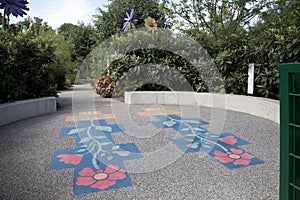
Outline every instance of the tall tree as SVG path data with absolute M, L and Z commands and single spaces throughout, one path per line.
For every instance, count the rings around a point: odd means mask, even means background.
M 36 35 L 40 35 L 38 34 L 42 31 L 49 31 L 47 30 L 51 31 L 50 30 L 54 32 L 54 31 L 51 26 L 49 26 L 47 22 L 43 22 L 43 19 L 36 17 L 34 17 L 32 29 Z
M 81 61 L 89 54 L 96 43 L 96 37 L 95 30 L 91 25 L 87 25 L 87 26 L 82 23 L 75 25 L 68 23 L 64 23 L 58 30 L 58 34 L 64 36 L 65 40 L 70 40 L 71 42 L 74 46 L 74 51 L 72 57 L 73 57 L 72 61 Z
M 98 14 L 94 16 L 94 20 L 95 26 L 98 31 L 99 39 L 100 37 L 100 42 L 118 33 L 122 30 L 125 14 L 126 12 L 130 12 L 131 9 L 135 9 L 137 21 L 136 25 L 138 26 L 144 24 L 144 19 L 149 16 L 153 18 L 157 21 L 158 27 L 162 27 L 166 26 L 166 22 L 164 14 L 160 11 L 159 6 L 160 8 L 159 0 L 129 0 L 131 1 L 125 0 L 109 0 L 109 4 L 107 5 L 105 9 L 98 8 Z
M 224 32 L 227 34 L 231 34 L 236 32 L 240 28 L 244 28 L 248 26 L 254 18 L 258 16 L 266 4 L 266 0 L 198 0 L 181 0 L 177 3 L 169 0 L 163 0 L 162 4 L 164 7 L 164 9 L 169 15 L 177 24 L 177 29 L 184 30 L 188 29 L 201 30 L 211 34 L 216 38 L 220 35 L 219 32 Z

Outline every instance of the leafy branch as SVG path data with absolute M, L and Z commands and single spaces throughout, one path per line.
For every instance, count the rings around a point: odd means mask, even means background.
M 191 123 L 194 124 L 198 124 L 198 121 L 192 120 L 178 120 L 166 115 L 165 116 L 171 121 L 167 121 L 163 123 L 165 125 L 169 127 L 171 127 L 178 123 L 184 124 L 187 128 L 184 128 L 180 130 L 183 131 L 190 131 L 191 133 L 192 134 L 185 135 L 184 139 L 187 141 L 192 142 L 193 144 L 192 148 L 198 148 L 199 143 L 200 144 L 204 147 L 207 148 L 211 148 L 213 144 L 214 145 L 215 145 L 227 152 L 229 150 L 222 145 L 217 142 L 216 142 L 212 139 L 218 138 L 218 135 L 211 133 L 204 129 L 200 128 L 195 128 L 190 125 Z M 199 141 L 198 146 L 197 143 L 193 140 L 198 137 Z
M 105 134 L 96 135 L 94 131 L 96 128 L 96 130 L 100 130 L 102 132 L 112 132 L 112 128 L 108 126 L 98 126 L 93 122 L 95 121 L 91 120 L 91 124 L 89 127 L 83 128 L 79 128 L 71 130 L 68 134 L 69 135 L 81 134 L 80 139 L 81 149 L 76 152 L 81 153 L 83 153 L 83 155 L 89 153 L 91 154 L 93 158 L 92 162 L 95 168 L 98 169 L 100 168 L 99 163 L 99 159 L 106 159 L 109 161 L 113 159 L 114 159 L 115 155 L 122 156 L 124 157 L 130 155 L 120 149 L 119 145 L 114 145 L 114 143 L 110 141 L 109 140 Z M 83 133 L 86 133 L 86 136 L 83 136 Z M 111 146 L 110 150 L 108 148 Z M 105 148 L 103 147 L 109 147 L 107 148 L 103 149 Z

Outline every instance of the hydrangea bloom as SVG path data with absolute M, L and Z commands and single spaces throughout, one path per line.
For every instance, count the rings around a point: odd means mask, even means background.
M 26 4 L 28 4 L 29 3 L 25 0 L 0 0 L 0 9 L 5 9 L 6 11 L 6 15 L 9 16 L 11 14 L 15 16 L 16 17 L 20 16 L 23 17 L 23 15 L 27 15 L 26 14 L 24 10 L 30 11 Z

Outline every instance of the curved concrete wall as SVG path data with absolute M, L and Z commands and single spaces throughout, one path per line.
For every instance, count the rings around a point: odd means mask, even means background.
M 125 92 L 125 103 L 132 104 L 155 104 L 178 105 L 196 106 L 211 107 L 225 109 L 240 112 L 246 113 L 260 117 L 279 123 L 279 101 L 263 98 L 254 97 L 239 95 L 222 94 L 206 93 L 184 92 L 154 92 Z
M 12 103 L 0 104 L 0 126 L 13 122 L 35 116 L 51 113 L 56 111 L 56 98 L 54 97 L 44 97 L 46 98 L 33 99 L 21 101 L 19 101 Z

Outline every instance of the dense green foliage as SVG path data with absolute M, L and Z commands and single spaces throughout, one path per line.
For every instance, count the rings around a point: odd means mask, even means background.
M 0 52 L 1 80 L 0 103 L 47 96 L 56 96 L 56 90 L 61 89 L 74 83 L 75 79 L 74 70 L 79 68 L 84 57 L 89 54 L 95 43 L 94 35 L 94 29 L 90 26 L 86 26 L 82 24 L 76 25 L 72 25 L 72 30 L 66 30 L 69 24 L 62 25 L 57 34 L 46 22 L 38 18 L 34 18 L 33 22 L 30 28 L 24 32 L 20 31 L 23 21 L 16 24 L 11 24 L 9 33 L 2 31 L 0 38 Z
M 221 78 L 214 67 L 214 65 L 204 49 L 203 49 L 194 41 L 182 34 L 175 34 L 171 31 L 161 29 L 153 31 L 150 30 L 146 31 L 142 30 L 130 32 L 114 37 L 99 46 L 93 53 L 92 72 L 91 77 L 93 81 L 97 80 L 100 74 L 105 74 L 109 72 L 117 78 L 116 95 L 122 94 L 125 90 L 172 90 L 189 91 L 193 90 L 200 91 L 208 91 L 221 92 L 223 87 L 221 82 Z M 102 72 L 100 66 L 106 66 L 107 59 L 112 61 L 107 68 L 102 67 Z M 205 80 L 205 85 L 202 80 L 202 76 Z
M 62 35 L 63 36 L 65 40 L 69 41 L 73 46 L 72 53 L 72 61 L 77 61 L 82 62 L 90 52 L 96 44 L 97 40 L 96 34 L 94 29 L 91 25 L 87 25 L 87 26 L 82 23 L 75 25 L 67 23 L 64 23 L 58 30 L 58 35 Z
M 52 66 L 54 54 L 54 47 L 46 42 L 41 40 L 40 38 L 36 38 L 31 34 L 21 34 L 17 36 L 13 36 L 4 31 L 0 31 L 0 64 L 1 68 L 0 73 L 1 78 L 0 87 L 0 103 L 8 102 L 12 101 L 19 100 L 49 96 L 55 96 L 56 94 L 55 80 L 53 74 L 53 70 Z
M 75 82 L 75 71 L 82 66 L 88 66 L 87 74 L 93 83 L 103 75 L 114 75 L 117 82 L 116 87 L 122 91 L 115 91 L 121 94 L 126 90 L 188 90 L 171 84 L 176 80 L 182 83 L 186 80 L 193 90 L 199 92 L 222 92 L 238 94 L 246 94 L 247 90 L 248 67 L 249 63 L 255 63 L 255 86 L 254 95 L 271 98 L 278 98 L 279 88 L 279 76 L 276 67 L 278 63 L 300 62 L 300 2 L 296 0 L 227 0 L 223 1 L 199 0 L 160 1 L 156 0 L 109 0 L 109 4 L 103 9 L 98 8 L 98 13 L 94 17 L 94 25 L 74 24 L 63 24 L 56 32 L 44 21 L 36 17 L 25 32 L 22 28 L 24 23 L 11 24 L 9 33 L 2 31 L 0 37 L 0 64 L 1 68 L 0 103 L 39 97 L 56 95 L 56 90 Z M 135 27 L 138 31 L 134 34 L 122 32 L 125 14 L 135 8 L 137 21 Z M 144 21 L 148 16 L 155 19 L 159 28 L 172 28 L 181 33 L 176 36 L 167 32 L 163 33 L 145 28 Z M 185 55 L 197 56 L 199 52 L 189 49 L 190 41 L 183 36 L 191 38 L 204 48 L 212 59 L 199 57 L 190 61 Z M 145 45 L 145 40 L 157 39 L 159 33 L 157 46 Z M 175 71 L 179 74 L 170 76 L 171 71 Z M 213 66 L 217 67 L 219 74 L 214 72 Z
M 227 93 L 246 94 L 247 89 L 248 63 L 255 63 L 255 95 L 260 96 L 274 98 L 278 98 L 279 90 L 279 76 L 276 68 L 276 64 L 281 63 L 300 62 L 300 49 L 299 45 L 300 39 L 300 2 L 296 0 L 291 0 L 287 1 L 283 0 L 271 1 L 258 0 L 236 1 L 190 1 L 182 0 L 177 4 L 165 0 L 163 8 L 169 15 L 171 20 L 176 23 L 178 29 L 194 38 L 198 42 L 207 50 L 214 60 L 222 75 L 225 89 Z M 196 16 L 193 20 L 192 16 Z
M 300 49 L 299 45 L 300 39 L 300 2 L 296 0 L 278 0 L 274 1 L 262 0 L 250 0 L 242 1 L 238 0 L 214 1 L 206 0 L 202 1 L 182 0 L 176 2 L 165 0 L 158 6 L 161 19 L 153 16 L 156 20 L 164 22 L 158 27 L 164 27 L 171 24 L 179 31 L 191 37 L 206 49 L 223 77 L 216 76 L 216 81 L 222 80 L 222 86 L 227 93 L 242 94 L 247 94 L 248 68 L 249 63 L 255 63 L 255 86 L 254 95 L 278 99 L 279 90 L 279 76 L 276 67 L 278 63 L 300 62 Z M 175 54 L 162 50 L 145 49 L 141 49 L 127 52 L 109 66 L 111 71 L 119 81 L 131 69 L 141 70 L 137 67 L 141 64 L 158 63 L 165 65 L 180 72 L 190 84 L 194 90 L 199 92 L 213 90 L 202 80 L 203 74 L 196 72 L 192 63 Z M 101 10 L 96 19 L 97 30 L 103 40 L 113 35 L 122 36 L 122 17 L 126 11 L 139 5 L 141 1 L 126 3 L 120 0 L 110 1 L 106 11 Z M 137 16 L 141 25 L 143 19 L 155 11 L 149 12 L 148 6 L 137 9 Z M 166 90 L 163 86 L 155 84 L 144 86 L 132 83 L 132 87 L 147 90 Z M 92 67 L 94 73 L 91 77 L 98 77 L 94 75 L 103 72 L 95 69 L 100 66 L 96 64 Z M 156 79 L 160 80 L 166 78 L 160 73 Z M 220 88 L 214 88 L 215 91 L 220 91 Z M 136 40 L 142 42 L 142 37 Z M 106 64 L 100 62 L 102 67 Z M 127 44 L 129 49 L 131 44 Z
M 138 20 L 136 24 L 135 23 L 136 27 L 140 27 L 144 23 L 144 19 L 150 16 L 157 21 L 159 27 L 166 27 L 166 20 L 163 13 L 159 9 L 159 0 L 134 0 L 130 1 L 126 0 L 108 0 L 109 4 L 107 5 L 105 9 L 98 8 L 98 13 L 94 17 L 95 29 L 96 27 L 99 40 L 101 42 L 109 38 L 114 35 L 119 34 L 122 30 L 125 14 L 126 12 L 130 12 L 131 8 L 136 10 L 136 17 Z

